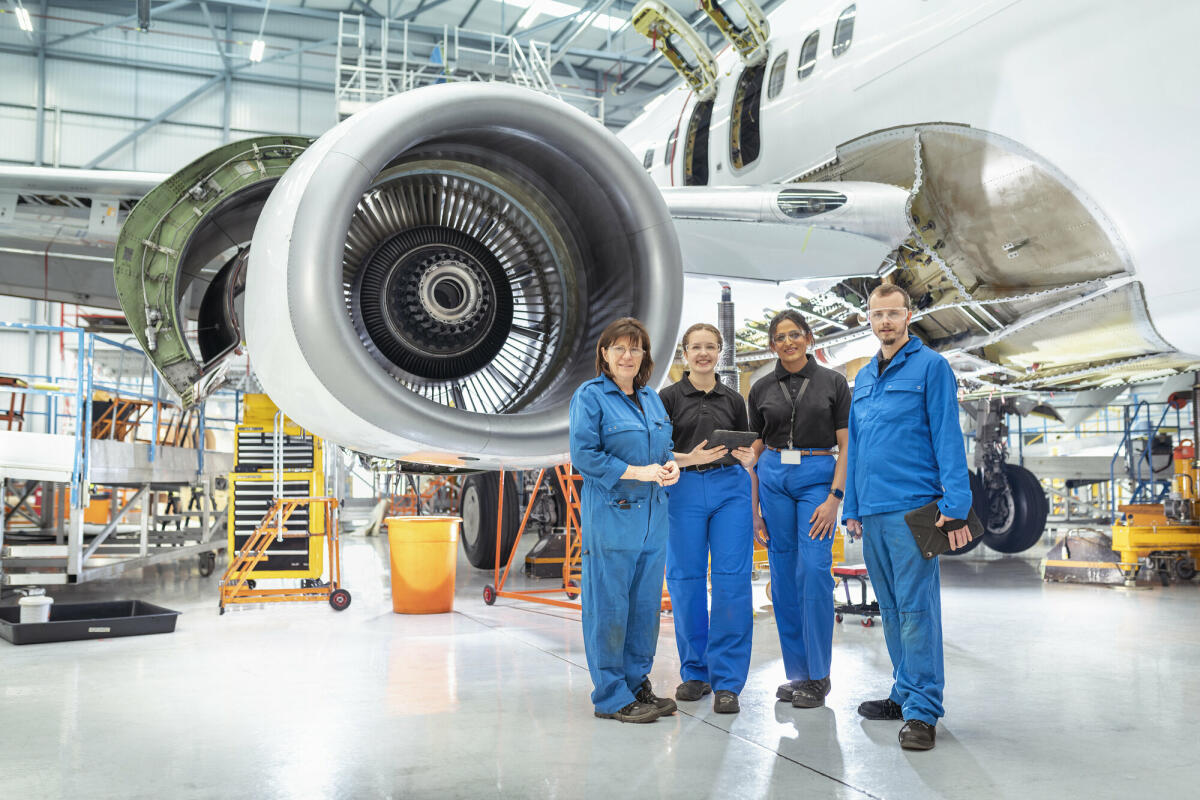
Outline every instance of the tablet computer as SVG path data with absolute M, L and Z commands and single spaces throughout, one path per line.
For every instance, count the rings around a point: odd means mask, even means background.
M 748 447 L 759 438 L 758 433 L 747 431 L 715 430 L 707 438 L 707 447 L 724 446 L 731 451 L 740 447 Z

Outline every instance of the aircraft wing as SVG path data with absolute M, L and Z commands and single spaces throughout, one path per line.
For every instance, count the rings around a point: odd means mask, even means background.
M 6 166 L 0 166 L 0 277 L 0 294 L 112 308 L 118 308 L 111 267 L 116 235 L 130 208 L 147 192 L 171 176 L 158 173 Z
M 804 278 L 842 277 L 876 273 L 876 268 L 911 234 L 906 219 L 909 191 L 886 183 L 840 182 L 774 184 L 746 187 L 682 187 L 661 190 L 678 233 L 685 271 L 690 274 L 779 282 Z

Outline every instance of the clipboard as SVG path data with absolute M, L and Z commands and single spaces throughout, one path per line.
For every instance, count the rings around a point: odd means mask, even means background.
M 707 447 L 723 446 L 731 451 L 740 447 L 749 447 L 759 438 L 759 434 L 749 431 L 715 430 L 707 438 Z
M 907 513 L 905 519 L 923 558 L 929 559 L 951 550 L 948 533 L 935 525 L 938 513 L 937 500 Z M 979 538 L 984 532 L 981 521 L 973 508 L 968 512 L 967 523 L 973 539 Z

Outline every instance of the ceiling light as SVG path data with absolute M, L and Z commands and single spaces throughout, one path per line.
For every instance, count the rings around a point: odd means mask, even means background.
M 31 18 L 28 12 L 22 5 L 18 5 L 15 11 L 19 27 L 22 31 L 29 32 L 33 32 L 33 27 Z
M 265 42 L 261 39 L 257 39 L 252 42 L 249 57 L 250 62 L 261 62 L 263 58 L 265 49 Z

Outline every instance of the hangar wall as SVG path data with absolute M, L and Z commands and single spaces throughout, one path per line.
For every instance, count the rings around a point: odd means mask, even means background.
M 224 142 L 265 134 L 319 135 L 334 124 L 334 41 L 325 39 L 301 38 L 302 22 L 293 23 L 295 38 L 280 37 L 279 31 L 287 32 L 287 19 L 274 20 L 264 60 L 249 71 L 248 44 L 257 32 L 226 28 L 223 13 L 214 9 L 214 28 L 155 21 L 151 30 L 144 33 L 120 26 L 98 29 L 121 18 L 110 15 L 73 10 L 51 15 L 33 36 L 45 39 L 44 77 L 45 81 L 42 164 L 80 168 L 181 100 L 186 100 L 172 114 L 96 165 L 100 168 L 171 172 Z M 0 27 L 0 130 L 0 163 L 36 164 L 40 58 L 30 50 L 28 37 L 13 26 Z M 220 38 L 229 56 L 229 78 L 216 38 Z

